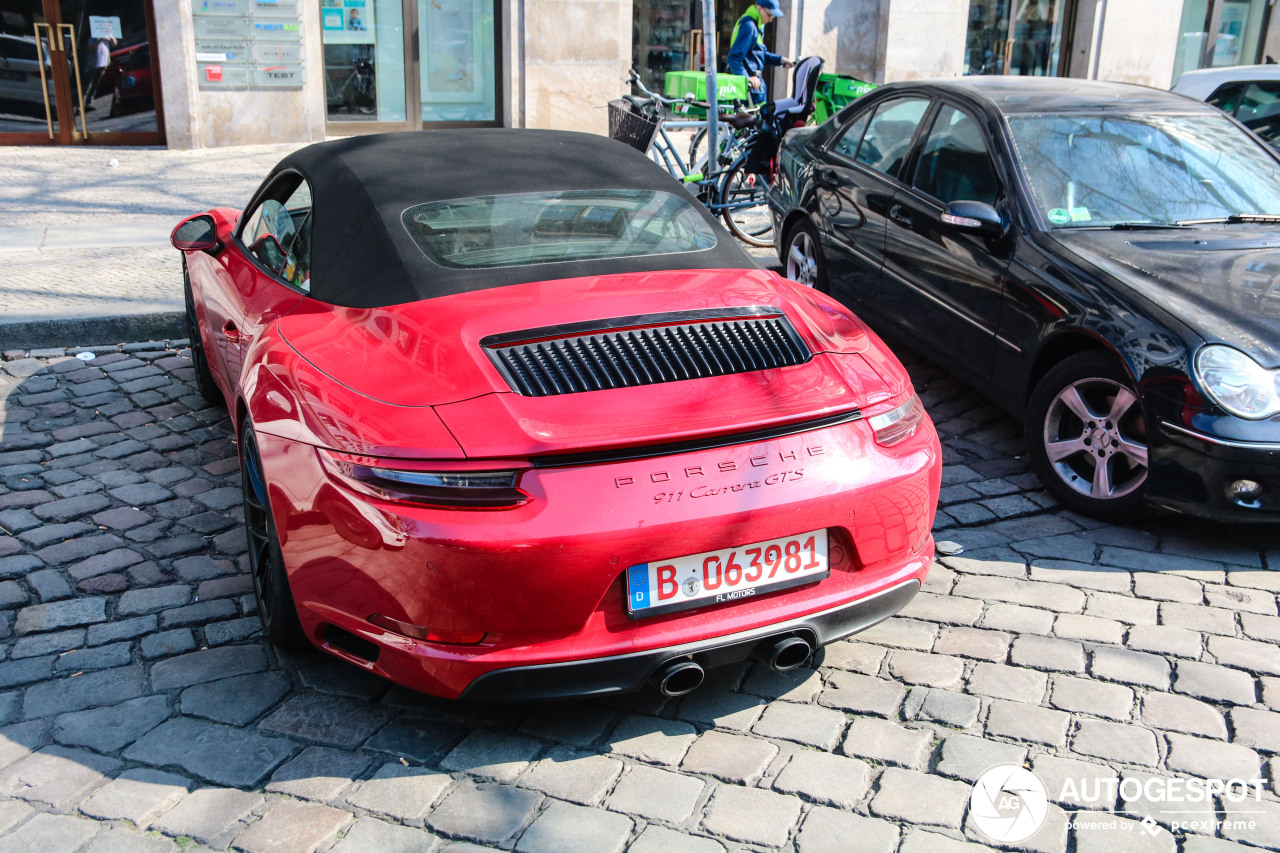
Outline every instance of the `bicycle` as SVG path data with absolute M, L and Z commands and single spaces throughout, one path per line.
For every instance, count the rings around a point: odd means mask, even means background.
M 849 91 L 864 92 L 875 86 L 840 75 L 820 73 L 825 61 L 812 55 L 798 60 L 793 74 L 792 97 L 746 108 L 750 112 L 762 114 L 762 120 L 775 120 L 779 137 L 794 125 L 820 123 L 834 113 L 836 103 L 843 106 L 852 101 Z M 742 133 L 731 126 L 727 128 L 722 126 L 719 144 L 722 159 L 733 156 L 743 142 Z M 696 133 L 690 145 L 690 164 L 702 158 L 701 148 L 707 132 L 704 127 Z M 735 101 L 734 109 L 742 112 L 742 105 Z M 856 84 L 852 91 L 849 86 L 850 82 Z
M 331 76 L 326 74 L 326 100 L 329 108 L 338 107 L 348 112 L 356 112 L 367 115 L 375 113 L 377 109 L 374 64 L 367 59 L 356 59 L 350 67 L 350 72 L 340 84 L 335 84 Z
M 644 97 L 627 95 L 609 102 L 611 137 L 647 154 L 666 169 L 675 179 L 684 183 L 713 214 L 721 217 L 733 235 L 748 245 L 761 248 L 772 246 L 772 220 L 767 207 L 768 181 L 748 168 L 751 144 L 759 118 L 752 114 L 722 114 L 721 118 L 749 132 L 743 139 L 741 148 L 726 168 L 717 168 L 725 163 L 711 163 L 705 156 L 697 163 L 687 165 L 667 131 L 663 109 L 679 103 L 691 104 L 710 111 L 709 104 L 687 97 L 683 99 L 666 98 L 647 89 L 633 69 L 627 81 L 644 93 Z M 706 127 L 706 121 L 672 122 L 683 127 Z
M 732 119 L 728 122 L 722 121 L 718 130 L 718 146 L 720 150 L 720 164 L 730 164 L 742 151 L 755 129 L 755 123 L 744 126 L 735 125 Z M 701 150 L 707 135 L 707 127 L 703 126 L 696 131 L 690 142 L 688 160 L 691 168 L 706 159 L 706 154 Z M 748 106 L 741 102 L 734 100 L 732 108 L 734 117 L 746 115 L 757 116 L 763 104 Z

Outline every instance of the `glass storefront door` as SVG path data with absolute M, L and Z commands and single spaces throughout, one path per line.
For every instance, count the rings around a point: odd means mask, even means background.
M 500 27 L 493 0 L 320 0 L 325 65 L 327 118 L 332 133 L 368 132 L 442 126 L 500 124 L 499 82 L 501 78 L 501 58 L 495 48 Z
M 66 84 L 68 64 L 41 0 L 23 0 L 18 3 L 6 3 L 0 10 L 0 135 L 19 141 L 41 142 L 53 138 L 66 142 L 62 118 L 67 112 L 59 107 L 59 94 Z
M 1209 67 L 1221 67 L 1259 62 L 1262 37 L 1266 29 L 1270 3 L 1266 0 L 1186 0 L 1183 7 L 1179 39 L 1172 83 L 1184 72 Z
M 1071 20 L 1065 12 L 1070 0 L 971 0 L 964 73 L 979 75 L 1001 75 L 1058 76 L 1065 20 Z
M 663 92 L 666 73 L 671 71 L 700 70 L 702 66 L 701 38 L 695 42 L 690 35 L 696 28 L 701 37 L 701 0 L 633 0 L 633 47 L 632 66 L 638 70 L 645 85 L 653 91 Z M 699 55 L 690 56 L 691 48 Z
M 149 0 L 0 0 L 0 144 L 81 143 L 104 144 L 158 144 L 164 141 L 160 113 L 159 80 L 151 47 L 154 33 Z
M 421 120 L 426 124 L 445 122 L 496 123 L 496 84 L 494 0 L 418 0 Z
M 406 102 L 403 0 L 321 0 L 321 26 L 325 72 L 327 118 L 331 122 L 405 122 L 407 118 Z
M 638 70 L 644 85 L 654 91 L 663 92 L 667 72 L 687 70 L 700 71 L 705 69 L 705 47 L 701 0 L 633 0 L 633 31 L 632 66 Z M 753 4 L 755 0 L 716 0 L 716 66 L 720 73 L 727 73 L 727 59 L 737 21 Z M 776 50 L 777 23 L 772 23 L 764 29 L 765 45 L 771 51 Z M 789 92 L 773 93 L 777 97 L 786 97 Z

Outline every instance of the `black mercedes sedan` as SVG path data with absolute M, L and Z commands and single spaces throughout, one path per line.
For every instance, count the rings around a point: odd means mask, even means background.
M 887 85 L 860 99 L 819 127 L 791 131 L 781 147 L 770 203 L 779 255 L 789 277 L 835 296 L 882 331 L 941 363 L 1024 421 L 1031 464 L 1050 492 L 1069 508 L 1108 519 L 1130 518 L 1156 506 L 1224 520 L 1280 521 L 1280 155 L 1224 113 L 1182 97 L 1145 87 L 1064 79 L 972 78 Z

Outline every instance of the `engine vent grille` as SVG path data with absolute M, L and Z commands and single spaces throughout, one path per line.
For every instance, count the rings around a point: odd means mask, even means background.
M 795 365 L 806 362 L 812 355 L 786 316 L 774 308 L 748 308 L 634 317 L 528 331 L 487 338 L 480 341 L 512 389 L 522 395 L 536 397 L 655 384 Z

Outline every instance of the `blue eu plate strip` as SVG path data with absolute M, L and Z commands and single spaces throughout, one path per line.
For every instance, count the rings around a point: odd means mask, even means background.
M 628 572 L 629 606 L 632 611 L 650 607 L 650 594 L 648 582 L 648 564 L 640 564 L 629 567 Z

